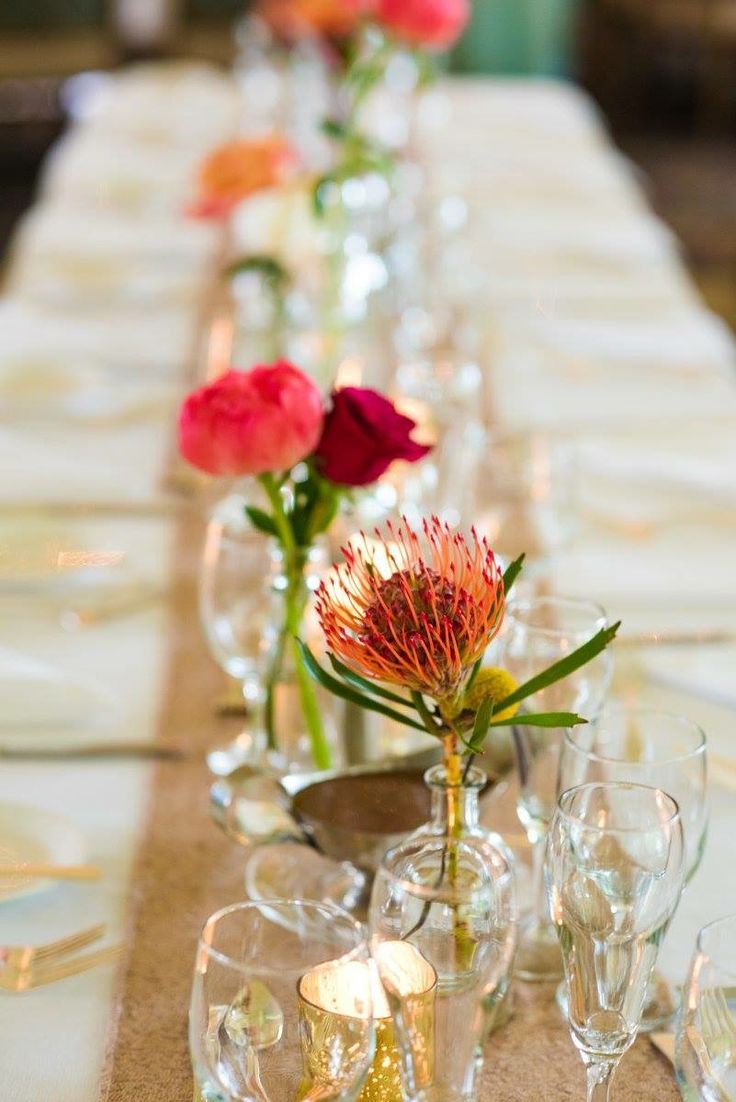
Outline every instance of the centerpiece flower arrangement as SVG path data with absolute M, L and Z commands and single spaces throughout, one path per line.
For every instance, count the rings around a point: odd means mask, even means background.
M 342 502 L 354 492 L 375 482 L 396 459 L 412 463 L 424 457 L 430 449 L 412 440 L 415 422 L 399 413 L 389 399 L 369 388 L 347 387 L 332 392 L 326 403 L 315 382 L 292 364 L 282 361 L 244 371 L 233 369 L 187 396 L 179 416 L 179 445 L 184 459 L 200 470 L 214 476 L 253 476 L 262 487 L 268 507 L 245 506 L 251 525 L 279 544 L 284 576 L 283 617 L 266 681 L 266 730 L 270 747 L 275 747 L 273 696 L 288 651 L 295 669 L 302 712 L 309 733 L 315 766 L 330 767 L 330 754 L 305 654 L 298 640 L 309 594 L 304 583 L 304 570 L 314 541 L 329 529 Z
M 523 564 L 523 555 L 502 571 L 488 542 L 473 532 L 469 540 L 434 517 L 417 532 L 405 521 L 375 532 L 375 538 L 363 537 L 344 549 L 345 562 L 332 569 L 317 591 L 317 612 L 326 640 L 331 672 L 323 667 L 302 641 L 299 646 L 312 677 L 331 692 L 366 709 L 386 715 L 398 723 L 426 732 L 442 743 L 448 806 L 449 833 L 458 835 L 462 826 L 458 812 L 461 786 L 490 729 L 512 725 L 523 701 L 589 662 L 614 639 L 619 623 L 601 630 L 592 639 L 520 686 L 504 670 L 482 668 L 485 652 L 502 626 L 506 601 Z M 524 713 L 523 725 L 561 728 L 586 722 L 584 717 L 568 712 Z

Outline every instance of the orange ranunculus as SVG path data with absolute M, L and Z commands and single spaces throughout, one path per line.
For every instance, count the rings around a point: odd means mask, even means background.
M 359 19 L 365 4 L 359 0 L 262 0 L 257 6 L 257 12 L 279 36 L 289 40 L 316 34 L 332 38 L 341 38 L 351 34 Z
M 344 549 L 346 562 L 329 573 L 317 592 L 317 612 L 330 652 L 361 676 L 419 691 L 441 704 L 455 699 L 470 671 L 501 627 L 505 604 L 502 572 L 489 545 L 474 533 L 469 541 L 435 517 L 424 522 L 422 534 L 413 531 L 405 521 L 398 527 L 388 524 L 384 533 L 376 532 L 378 541 L 363 538 Z
M 283 180 L 290 166 L 295 162 L 296 156 L 289 143 L 276 134 L 262 139 L 237 139 L 215 148 L 204 160 L 199 168 L 197 199 L 189 211 L 195 216 L 206 218 L 226 218 L 240 201 L 259 191 L 275 186 Z

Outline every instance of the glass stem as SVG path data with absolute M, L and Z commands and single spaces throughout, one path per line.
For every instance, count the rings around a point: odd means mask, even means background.
M 608 1102 L 613 1077 L 616 1067 L 616 1063 L 609 1061 L 603 1062 L 593 1062 L 587 1065 L 587 1102 Z
M 531 913 L 532 923 L 535 928 L 545 926 L 549 923 L 544 877 L 544 867 L 546 847 L 546 837 L 542 836 L 533 842 L 532 855 L 531 884 L 531 894 L 532 904 Z

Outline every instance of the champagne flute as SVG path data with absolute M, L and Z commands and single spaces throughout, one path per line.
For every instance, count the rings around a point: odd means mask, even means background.
M 607 707 L 593 724 L 566 731 L 561 755 L 559 787 L 561 791 L 583 783 L 617 781 L 648 785 L 662 789 L 677 800 L 685 843 L 685 882 L 689 883 L 699 866 L 704 849 L 708 818 L 707 799 L 706 738 L 699 726 L 685 717 L 654 710 Z M 666 1028 L 674 1012 L 673 1000 L 665 980 L 654 971 L 649 997 L 644 1009 L 640 1029 L 650 1031 Z
M 555 980 L 562 977 L 562 964 L 554 930 L 550 924 L 544 894 L 543 869 L 546 832 L 556 804 L 558 767 L 564 729 L 524 727 L 521 712 L 512 730 L 519 779 L 518 816 L 532 847 L 532 897 L 530 914 L 522 924 L 515 972 L 520 978 L 532 981 Z M 508 608 L 506 630 L 501 642 L 501 663 L 521 684 L 581 646 L 607 625 L 606 613 L 598 604 L 580 599 L 542 596 L 536 598 L 511 602 Z M 592 720 L 603 705 L 612 677 L 612 656 L 608 648 L 590 662 L 564 679 L 533 695 L 526 703 L 532 712 L 570 711 Z
M 676 1040 L 676 1067 L 679 1085 L 685 1102 L 734 1102 L 736 1098 L 736 914 L 710 923 L 700 931 L 683 995 Z
M 587 1069 L 587 1102 L 607 1102 L 617 1063 L 636 1038 L 650 978 L 660 944 L 679 901 L 684 877 L 684 841 L 678 806 L 674 799 L 659 789 L 633 784 L 613 782 L 577 786 L 561 794 L 549 831 L 545 874 L 550 911 L 560 941 L 567 989 L 568 1021 L 573 1041 Z
M 340 908 L 328 903 L 280 899 L 236 904 L 213 914 L 206 922 L 197 948 L 189 1020 L 190 1049 L 197 1088 L 195 1102 L 283 1102 L 286 1098 L 301 1102 L 355 1102 L 369 1071 L 375 1048 L 369 957 L 361 926 Z M 314 995 L 329 994 L 319 1006 Z

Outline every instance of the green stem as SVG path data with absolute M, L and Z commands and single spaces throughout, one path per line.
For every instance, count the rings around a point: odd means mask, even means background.
M 297 643 L 308 596 L 304 590 L 304 568 L 309 549 L 298 545 L 288 516 L 285 510 L 280 484 L 270 471 L 258 477 L 267 494 L 273 510 L 273 518 L 282 550 L 286 583 L 284 620 L 268 679 L 266 695 L 266 727 L 270 746 L 275 744 L 273 701 L 275 685 L 280 674 L 284 656 L 286 639 L 290 638 L 302 711 L 310 738 L 315 765 L 322 770 L 331 766 L 330 750 L 325 736 L 314 685 L 306 668 Z

